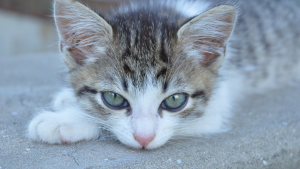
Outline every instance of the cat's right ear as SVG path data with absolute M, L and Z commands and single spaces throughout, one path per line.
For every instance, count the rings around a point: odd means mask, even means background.
M 88 8 L 80 3 L 73 0 L 56 0 L 54 3 L 54 17 L 59 36 L 60 36 L 60 46 L 61 50 L 64 55 L 64 58 L 69 68 L 72 69 L 86 62 L 91 61 L 96 59 L 96 56 L 104 52 L 105 52 L 105 46 L 111 41 L 113 34 L 112 28 L 106 21 L 93 11 Z

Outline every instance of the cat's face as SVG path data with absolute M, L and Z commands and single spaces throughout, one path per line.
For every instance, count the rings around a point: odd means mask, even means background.
M 144 49 L 138 46 L 136 51 L 140 53 L 148 53 L 150 58 L 155 57 L 151 64 L 148 64 L 150 61 L 144 59 L 144 55 L 131 55 L 124 59 L 120 53 L 124 53 L 127 49 L 123 51 L 119 50 L 123 44 L 121 43 L 114 48 L 115 52 L 108 53 L 102 57 L 110 59 L 102 59 L 95 62 L 82 65 L 81 67 L 71 72 L 71 82 L 77 94 L 78 100 L 84 109 L 90 114 L 100 119 L 103 124 L 116 134 L 119 140 L 127 145 L 138 148 L 143 147 L 134 137 L 140 137 L 141 142 L 147 142 L 150 138 L 149 144 L 143 143 L 146 148 L 154 148 L 162 145 L 173 136 L 179 134 L 181 129 L 191 121 L 201 117 L 203 113 L 208 100 L 209 100 L 216 75 L 208 70 L 201 68 L 194 59 L 182 59 L 178 58 L 184 53 L 172 49 L 168 49 L 172 55 L 167 63 L 160 59 L 161 52 L 141 51 Z M 114 41 L 120 41 L 120 39 L 114 39 Z M 113 56 L 116 53 L 120 54 Z
M 61 37 L 61 49 L 65 56 L 65 60 L 70 69 L 70 81 L 76 93 L 78 102 L 87 113 L 99 119 L 99 125 L 111 131 L 122 143 L 135 148 L 145 148 L 150 149 L 158 147 L 164 144 L 172 137 L 177 136 L 188 135 L 186 130 L 193 130 L 189 127 L 193 122 L 202 117 L 212 94 L 217 76 L 217 71 L 223 59 L 226 41 L 220 33 L 220 38 L 204 37 L 193 39 L 198 29 L 190 26 L 194 22 L 199 22 L 204 16 L 199 16 L 184 24 L 180 15 L 172 15 L 161 17 L 157 14 L 142 10 L 135 15 L 130 13 L 115 16 L 107 22 L 85 7 L 77 3 L 71 3 L 65 2 L 69 5 L 73 5 L 74 9 L 69 7 L 68 10 L 81 12 L 80 18 L 77 22 L 81 21 L 85 24 L 91 24 L 89 28 L 85 27 L 78 29 L 78 23 L 72 23 L 72 17 L 63 17 L 56 20 Z M 230 16 L 231 9 L 222 9 L 229 14 L 224 20 L 235 20 L 235 13 Z M 227 26 L 219 31 L 230 35 L 233 27 L 228 30 Z M 57 10 L 62 17 L 71 11 L 61 11 Z M 181 22 L 177 22 L 178 17 Z

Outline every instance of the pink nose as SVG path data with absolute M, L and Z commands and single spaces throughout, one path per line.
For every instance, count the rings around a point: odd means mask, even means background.
M 139 142 L 141 146 L 145 147 L 154 139 L 155 135 L 155 134 L 150 135 L 146 136 L 142 136 L 137 134 L 134 134 L 134 138 Z

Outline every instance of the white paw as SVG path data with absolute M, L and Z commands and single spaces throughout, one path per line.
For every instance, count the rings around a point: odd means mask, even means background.
M 88 140 L 95 139 L 99 137 L 99 128 L 95 125 L 77 117 L 71 116 L 70 112 L 61 112 L 57 113 L 46 111 L 36 116 L 30 123 L 29 126 L 29 138 L 34 139 L 32 140 L 40 141 L 52 144 L 59 143 L 70 143 L 77 142 L 81 140 Z

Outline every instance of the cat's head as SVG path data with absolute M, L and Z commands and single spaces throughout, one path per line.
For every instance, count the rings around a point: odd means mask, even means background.
M 150 12 L 144 9 L 117 13 L 105 19 L 78 2 L 70 0 L 56 0 L 54 15 L 60 39 L 60 47 L 69 70 L 70 81 L 75 92 L 80 105 L 87 113 L 97 118 L 99 124 L 114 133 L 121 142 L 132 147 L 149 149 L 158 147 L 164 144 L 172 137 L 182 135 L 200 134 L 217 129 L 221 122 L 203 122 L 207 107 L 210 101 L 218 75 L 218 70 L 222 63 L 225 56 L 226 43 L 232 32 L 236 17 L 236 11 L 234 7 L 225 5 L 219 6 L 195 17 L 188 19 L 170 10 L 158 10 Z

